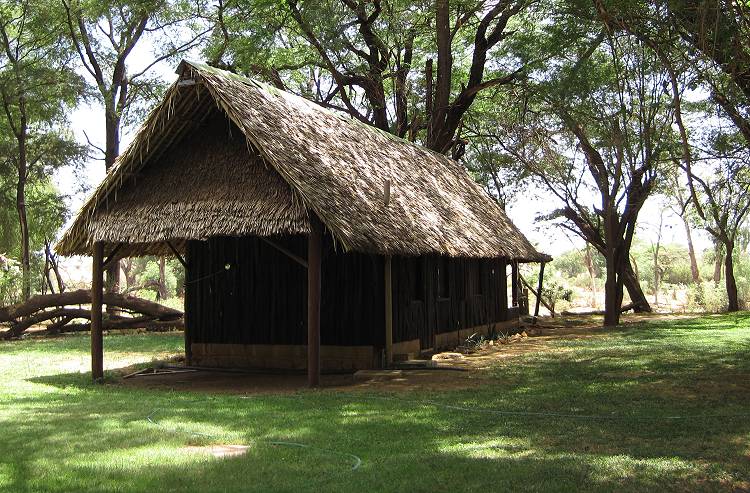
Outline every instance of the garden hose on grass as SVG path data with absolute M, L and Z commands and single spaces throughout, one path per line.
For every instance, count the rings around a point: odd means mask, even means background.
M 351 470 L 353 471 L 358 469 L 362 463 L 361 458 L 351 453 L 343 452 L 317 447 L 303 443 L 275 440 L 264 440 L 257 442 L 269 445 L 290 447 L 313 450 L 329 455 L 335 455 L 348 458 L 352 460 L 352 465 Z M 149 423 L 171 433 L 178 434 L 187 434 L 193 436 L 207 438 L 216 439 L 219 437 L 210 434 L 165 427 L 156 421 L 154 417 L 157 413 L 159 409 L 155 409 L 145 418 Z

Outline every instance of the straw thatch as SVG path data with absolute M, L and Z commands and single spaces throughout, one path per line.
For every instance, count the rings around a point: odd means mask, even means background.
M 268 235 L 306 233 L 309 212 L 316 214 L 344 249 L 369 253 L 415 255 L 431 253 L 467 257 L 499 257 L 532 261 L 549 259 L 537 251 L 458 163 L 424 148 L 325 109 L 309 101 L 255 81 L 197 63 L 183 62 L 179 68 L 180 80 L 169 89 L 163 102 L 153 111 L 131 145 L 85 205 L 56 248 L 65 255 L 90 253 L 93 240 L 128 245 L 120 253 L 132 255 L 163 252 L 165 239 L 180 249 L 186 239 L 202 239 L 212 236 Z M 223 125 L 217 107 L 231 119 Z M 226 137 L 235 124 L 235 136 Z M 385 201 L 390 182 L 390 199 Z

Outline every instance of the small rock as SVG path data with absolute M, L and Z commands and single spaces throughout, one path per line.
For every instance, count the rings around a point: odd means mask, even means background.
M 439 353 L 432 356 L 432 360 L 457 360 L 464 359 L 464 355 L 456 352 L 446 352 L 442 353 Z

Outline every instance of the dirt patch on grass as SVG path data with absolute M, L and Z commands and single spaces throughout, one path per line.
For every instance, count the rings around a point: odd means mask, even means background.
M 209 454 L 217 458 L 237 457 L 246 454 L 250 447 L 246 445 L 208 445 L 206 446 L 187 446 L 182 448 L 182 451 L 189 453 Z
M 508 339 L 504 344 L 497 341 L 473 349 L 460 357 L 438 357 L 440 366 L 448 369 L 418 369 L 363 372 L 356 374 L 321 375 L 321 387 L 329 389 L 356 390 L 397 391 L 463 389 L 476 387 L 491 375 L 485 371 L 501 361 L 536 352 L 568 352 L 574 350 L 556 347 L 553 343 L 560 340 L 601 337 L 618 329 L 602 329 L 600 316 L 572 316 L 539 319 L 537 325 L 526 327 L 527 336 Z M 263 394 L 296 392 L 308 388 L 305 374 L 233 373 L 210 371 L 197 372 L 133 377 L 119 382 L 123 385 L 144 388 L 239 394 Z M 623 317 L 623 324 L 640 323 L 651 320 L 659 320 L 690 317 L 684 316 L 667 316 L 655 314 L 634 314 Z M 125 375 L 135 369 L 123 369 L 121 374 Z M 635 375 L 617 375 L 623 378 Z
M 121 386 L 165 390 L 177 390 L 216 393 L 241 394 L 268 394 L 291 393 L 307 389 L 307 376 L 298 374 L 240 373 L 232 373 L 216 371 L 199 371 L 188 373 L 162 374 L 135 377 L 118 382 Z M 458 372 L 454 370 L 393 370 L 366 372 L 358 374 L 321 375 L 321 388 L 328 389 L 351 390 L 406 391 L 419 389 L 424 390 L 438 390 L 470 388 L 481 384 L 479 376 L 471 372 Z

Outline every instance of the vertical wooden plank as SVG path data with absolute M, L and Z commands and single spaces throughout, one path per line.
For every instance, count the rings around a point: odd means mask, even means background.
M 95 242 L 93 248 L 92 282 L 91 309 L 91 353 L 92 377 L 94 381 L 101 381 L 103 378 L 103 346 L 102 323 L 103 283 L 103 274 L 104 246 L 103 242 Z
M 308 320 L 308 385 L 313 388 L 320 384 L 320 322 L 321 300 L 321 268 L 322 246 L 322 224 L 317 217 L 310 211 L 310 233 L 308 239 Z
M 192 294 L 193 290 L 191 279 L 191 269 L 190 260 L 192 256 L 191 251 L 190 241 L 185 241 L 185 250 L 184 255 L 185 265 L 184 267 L 185 271 L 184 280 L 185 278 L 183 309 L 183 315 L 185 355 L 185 361 L 187 365 L 191 365 L 192 353 L 192 344 L 191 331 L 192 315 L 190 312 L 193 306 Z
M 518 262 L 512 259 L 511 264 L 511 273 L 512 295 L 512 306 L 514 307 L 518 306 L 519 302 L 519 277 Z
M 540 263 L 540 270 L 539 275 L 537 292 L 535 308 L 534 315 L 536 318 L 539 314 L 540 305 L 542 293 L 543 283 L 543 278 L 545 266 L 545 262 Z
M 392 276 L 392 257 L 389 255 L 385 256 L 384 269 L 385 306 L 385 343 L 386 363 L 389 367 L 393 362 L 393 301 Z

